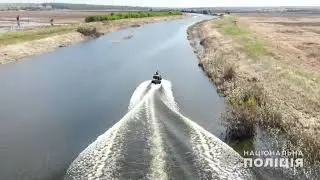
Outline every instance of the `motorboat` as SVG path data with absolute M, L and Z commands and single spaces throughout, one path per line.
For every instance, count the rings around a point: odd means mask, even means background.
M 157 70 L 153 75 L 152 79 L 152 83 L 155 84 L 161 84 L 162 77 L 161 76 Z

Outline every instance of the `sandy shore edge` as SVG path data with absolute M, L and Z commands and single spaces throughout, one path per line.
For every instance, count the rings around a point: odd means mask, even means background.
M 85 36 L 78 32 L 74 31 L 66 33 L 60 34 L 38 40 L 34 40 L 16 44 L 4 45 L 0 46 L 0 64 L 4 64 L 17 62 L 22 60 L 27 57 L 41 54 L 47 52 L 52 52 L 60 47 L 64 47 L 69 46 L 73 44 L 84 42 L 89 40 L 90 38 Z M 108 33 L 131 27 L 137 27 L 143 25 L 143 24 L 154 23 L 162 21 L 176 20 L 179 19 L 186 18 L 186 16 L 170 16 L 166 17 L 156 17 L 146 18 L 132 19 L 128 19 L 113 21 L 105 23 L 100 22 L 94 23 L 88 23 L 87 25 L 93 26 L 97 28 L 99 32 L 104 33 Z

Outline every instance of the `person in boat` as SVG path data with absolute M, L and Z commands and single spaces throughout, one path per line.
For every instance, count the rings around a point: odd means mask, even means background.
M 161 75 L 158 73 L 158 72 L 157 70 L 153 76 L 153 78 L 152 83 L 156 84 L 160 84 L 162 79 Z
M 54 18 L 51 18 L 50 21 L 51 26 L 54 26 Z
M 20 16 L 19 14 L 16 18 L 18 28 L 20 28 Z
M 161 80 L 162 79 L 161 76 L 158 72 L 159 71 L 156 71 L 153 77 L 154 79 Z

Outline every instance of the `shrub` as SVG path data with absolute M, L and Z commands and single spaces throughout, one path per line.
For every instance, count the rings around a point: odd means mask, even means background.
M 228 65 L 224 70 L 223 75 L 223 79 L 227 81 L 229 81 L 235 77 L 235 71 L 234 66 L 230 65 Z
M 264 92 L 262 87 L 257 84 L 252 84 L 252 85 L 248 87 L 248 88 L 244 93 L 242 96 L 243 102 L 244 102 L 249 105 L 253 103 L 254 101 L 254 105 L 261 107 L 266 104 L 266 100 Z
M 257 57 L 263 56 L 268 54 L 268 53 L 265 47 L 264 41 L 255 39 L 251 39 L 253 40 L 247 40 L 244 44 L 244 49 L 248 54 L 252 56 Z
M 167 11 L 159 12 L 151 11 L 153 12 L 131 12 L 115 13 L 111 13 L 108 15 L 103 15 L 89 16 L 85 18 L 85 22 L 93 22 L 111 20 L 115 20 L 133 18 L 141 18 L 145 17 L 164 16 L 169 16 L 178 15 L 182 15 L 182 13 L 177 11 L 171 11 L 165 12 Z
M 276 128 L 283 130 L 281 123 L 282 116 L 276 108 L 275 110 L 275 107 L 267 105 L 262 107 L 261 120 L 260 124 L 264 127 L 269 128 L 267 127 Z
M 239 36 L 248 34 L 248 30 L 246 28 L 242 27 L 239 26 L 233 23 L 231 24 L 225 25 L 223 28 L 225 33 L 229 35 L 235 36 Z
M 228 109 L 226 113 L 223 117 L 223 118 L 227 123 L 227 128 L 226 133 L 227 141 L 241 140 L 250 138 L 254 136 L 255 132 L 255 118 L 248 109 L 244 106 L 243 107 L 237 108 Z
M 96 38 L 101 36 L 102 35 L 104 34 L 99 32 L 98 32 L 96 28 L 97 27 L 87 26 L 81 26 L 77 28 L 77 32 L 78 32 L 84 35 L 84 36 L 88 36 Z

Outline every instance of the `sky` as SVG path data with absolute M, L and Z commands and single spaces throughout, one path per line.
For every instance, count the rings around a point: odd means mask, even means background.
M 13 2 L 22 3 L 41 3 L 45 2 L 68 3 L 94 4 L 113 5 L 121 5 L 140 6 L 163 7 L 217 7 L 221 6 L 225 7 L 246 6 L 320 6 L 320 0 L 0 0 L 0 3 L 15 3 Z

